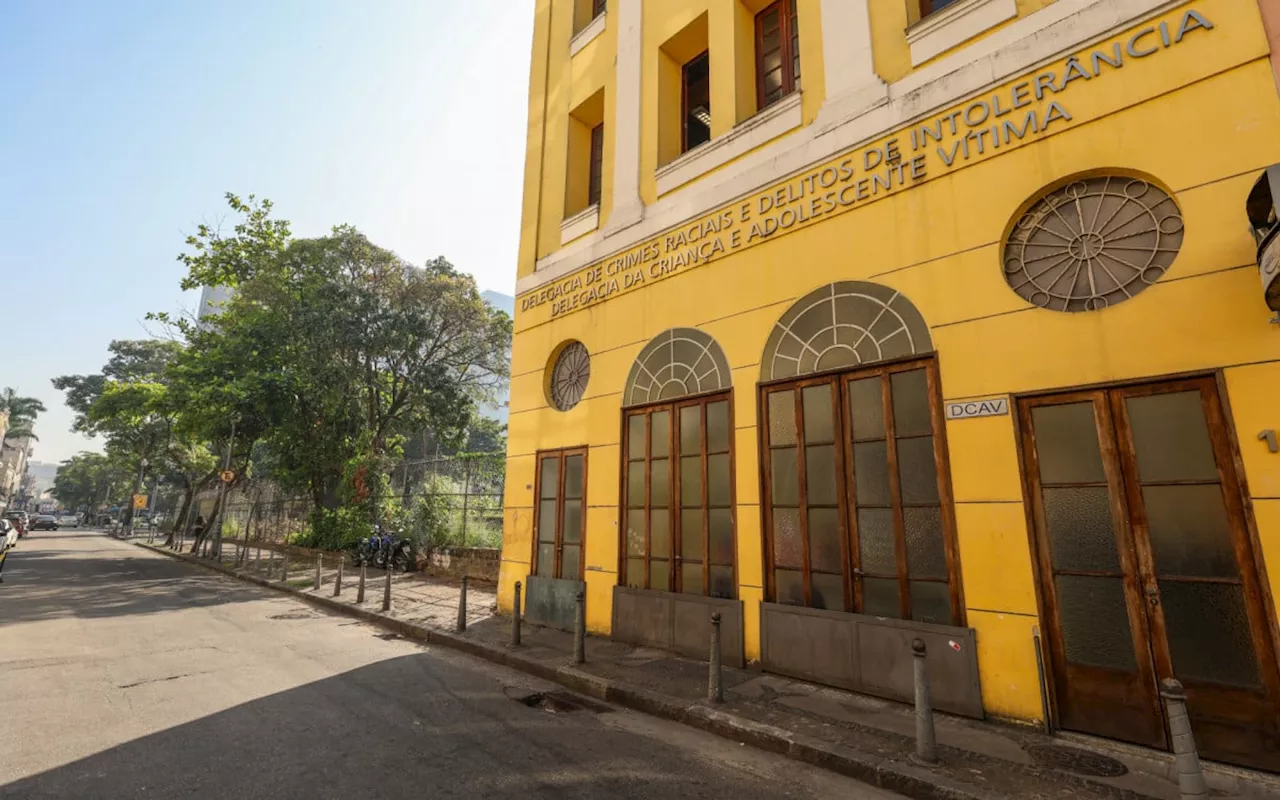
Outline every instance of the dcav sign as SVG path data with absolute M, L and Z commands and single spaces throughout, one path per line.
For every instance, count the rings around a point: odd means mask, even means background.
M 945 413 L 946 419 L 961 419 L 979 417 L 1007 415 L 1009 411 L 1009 397 L 998 397 L 967 401 L 953 402 L 947 402 L 945 406 Z

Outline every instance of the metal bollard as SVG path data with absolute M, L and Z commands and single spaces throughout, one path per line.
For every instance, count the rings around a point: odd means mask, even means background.
M 1180 796 L 1184 800 L 1209 797 L 1208 787 L 1203 773 L 1186 707 L 1186 695 L 1182 684 L 1175 679 L 1167 678 L 1161 681 L 1161 695 L 1165 702 L 1168 721 L 1169 734 L 1175 759 Z
M 313 589 L 317 592 L 319 591 L 322 585 L 323 554 L 317 553 Z
M 461 579 L 461 584 L 457 616 L 456 629 L 459 633 L 466 631 L 467 625 L 467 621 L 466 617 L 467 611 L 467 602 L 468 576 L 464 575 Z
M 916 731 L 916 751 L 910 757 L 913 762 L 924 765 L 933 765 L 938 763 L 935 731 L 931 703 L 926 660 L 926 647 L 924 642 L 918 638 L 911 641 L 914 660 L 915 725 Z
M 574 635 L 574 645 L 573 664 L 585 664 L 585 594 L 584 590 L 578 590 L 575 597 L 576 601 L 576 609 Z
M 337 597 L 341 595 L 341 591 L 345 562 L 345 556 L 340 554 L 338 558 L 337 570 L 334 587 L 333 596 Z
M 388 564 L 385 575 L 384 592 L 381 610 L 384 612 L 389 612 L 391 607 L 392 570 Z
M 512 647 L 521 645 L 521 592 L 522 586 L 520 581 L 517 581 L 514 586 L 514 596 L 510 643 Z
M 255 556 L 254 571 L 261 571 L 261 546 L 255 548 Z
M 362 604 L 365 600 L 365 593 L 367 566 L 363 561 L 360 565 L 360 571 L 358 585 L 357 595 L 356 604 Z
M 720 612 L 714 612 L 711 617 L 710 650 L 708 685 L 708 701 L 714 703 L 724 703 L 722 676 L 721 639 L 721 616 Z
M 286 549 L 282 554 L 280 582 L 288 582 L 289 553 Z
M 270 580 L 274 574 L 275 568 L 275 559 L 276 553 L 273 548 L 269 553 L 269 559 L 267 565 L 266 574 L 265 576 L 267 580 Z

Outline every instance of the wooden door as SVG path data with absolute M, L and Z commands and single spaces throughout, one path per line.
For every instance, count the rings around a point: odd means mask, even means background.
M 1197 743 L 1207 758 L 1269 769 L 1280 768 L 1277 740 L 1277 671 L 1272 639 L 1219 399 L 1211 378 L 1088 391 L 1022 401 L 1020 407 L 1056 708 L 1060 726 L 1155 747 L 1167 747 L 1166 725 L 1158 690 L 1159 680 L 1173 676 L 1184 684 Z

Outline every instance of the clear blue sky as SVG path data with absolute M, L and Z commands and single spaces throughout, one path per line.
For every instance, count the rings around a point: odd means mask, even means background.
M 7 313 L 0 325 L 0 384 L 43 399 L 51 410 L 38 421 L 35 459 L 55 462 L 96 444 L 68 432 L 71 417 L 49 380 L 59 374 L 97 372 L 111 339 L 146 337 L 143 316 L 150 311 L 193 309 L 195 298 L 177 289 L 183 271 L 174 258 L 197 223 L 222 218 L 224 191 L 270 197 L 298 235 L 318 235 L 337 223 L 352 223 L 378 243 L 417 263 L 441 253 L 477 278 L 480 287 L 512 294 L 518 233 L 532 11 L 522 0 L 80 0 L 0 0 L 0 298 Z

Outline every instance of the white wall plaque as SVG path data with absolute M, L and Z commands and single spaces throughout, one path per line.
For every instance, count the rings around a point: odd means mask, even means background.
M 977 417 L 1008 415 L 1009 411 L 1009 397 L 995 397 L 963 401 L 949 401 L 945 403 L 945 415 L 947 419 L 961 419 Z

